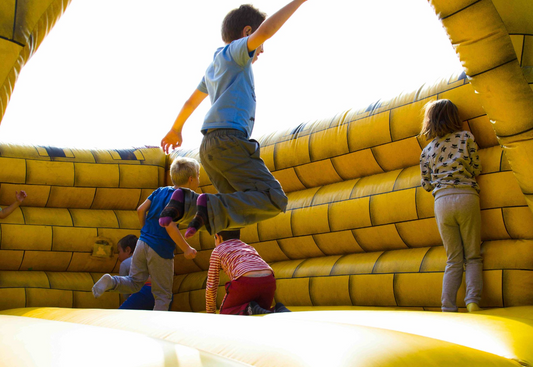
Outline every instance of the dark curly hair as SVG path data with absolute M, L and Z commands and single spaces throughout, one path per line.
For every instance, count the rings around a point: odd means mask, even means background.
M 242 5 L 238 8 L 232 10 L 226 15 L 222 23 L 221 32 L 223 41 L 228 44 L 235 40 L 242 38 L 242 30 L 247 26 L 251 26 L 253 34 L 266 18 L 266 14 L 260 11 L 252 5 L 246 4 L 247 5 Z

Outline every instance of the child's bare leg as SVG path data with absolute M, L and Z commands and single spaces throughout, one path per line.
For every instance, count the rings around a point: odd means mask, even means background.
M 208 196 L 205 194 L 200 194 L 197 200 L 197 211 L 195 216 L 188 226 L 185 234 L 185 238 L 189 238 L 195 235 L 198 230 L 205 226 L 208 232 L 211 232 L 208 215 L 207 206 Z
M 176 189 L 172 195 L 170 201 L 163 210 L 160 215 L 159 224 L 164 227 L 168 226 L 171 222 L 175 222 L 182 218 L 184 213 L 184 192 L 180 189 Z

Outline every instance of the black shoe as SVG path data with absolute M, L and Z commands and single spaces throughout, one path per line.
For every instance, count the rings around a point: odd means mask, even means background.
M 278 313 L 279 312 L 291 312 L 284 304 L 280 303 L 276 303 L 276 305 L 274 307 L 274 312 Z
M 248 304 L 248 305 L 246 309 L 247 314 L 250 315 L 267 314 L 272 313 L 272 312 L 263 308 L 256 303 L 258 302 L 252 301 Z

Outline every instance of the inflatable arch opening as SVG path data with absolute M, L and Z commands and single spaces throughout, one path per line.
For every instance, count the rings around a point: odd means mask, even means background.
M 241 365 L 270 366 L 354 366 L 440 366 L 444 365 L 501 366 L 533 365 L 533 304 L 533 3 L 528 0 L 431 0 L 431 4 L 447 32 L 464 67 L 464 72 L 375 104 L 339 112 L 335 116 L 269 134 L 261 138 L 261 156 L 290 197 L 287 213 L 243 229 L 243 240 L 253 245 L 274 269 L 278 281 L 275 299 L 297 312 L 249 318 L 205 315 L 205 284 L 209 258 L 215 243 L 208 234 L 201 234 L 190 243 L 199 251 L 195 261 L 186 261 L 181 253 L 175 257 L 174 297 L 170 313 L 114 310 L 119 306 L 118 294 L 108 293 L 95 300 L 90 289 L 103 273 L 119 271 L 115 243 L 126 234 L 138 234 L 140 229 L 135 209 L 156 188 L 166 184 L 169 164 L 178 155 L 197 157 L 197 151 L 178 151 L 166 157 L 160 149 L 94 150 L 0 144 L 0 206 L 9 205 L 14 191 L 24 189 L 30 195 L 23 205 L 0 223 L 0 349 L 4 365 L 71 365 L 90 360 L 82 343 L 67 343 L 91 339 L 128 341 L 130 365 L 236 366 Z M 446 259 L 433 213 L 433 197 L 420 188 L 419 155 L 426 143 L 418 137 L 421 108 L 430 100 L 448 98 L 458 105 L 465 128 L 473 132 L 479 145 L 483 171 L 478 181 L 481 188 L 483 277 L 482 311 L 475 314 L 444 314 L 439 311 L 442 278 Z M 0 112 L 3 116 L 19 72 L 67 7 L 70 1 L 8 1 L 0 4 Z M 93 252 L 95 243 L 103 238 L 113 248 L 109 255 L 99 256 Z M 214 193 L 214 189 L 202 171 L 199 191 Z M 100 362 L 109 365 L 117 361 L 115 354 L 101 353 Z M 218 305 L 227 279 L 221 278 Z M 457 297 L 461 308 L 464 294 L 464 284 Z

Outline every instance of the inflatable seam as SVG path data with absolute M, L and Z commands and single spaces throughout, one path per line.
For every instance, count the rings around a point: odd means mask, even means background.
M 0 36 L 0 39 L 5 40 L 12 43 L 17 45 L 21 47 L 25 47 L 23 46 L 25 45 L 13 39 L 5 38 L 7 37 Z
M 512 238 L 512 237 L 507 227 L 507 224 L 505 219 L 505 215 L 504 208 L 502 207 L 500 208 L 502 219 L 503 225 L 507 234 L 510 237 L 508 238 Z
M 514 62 L 515 60 L 518 64 L 518 59 L 519 58 L 515 57 L 513 59 L 506 61 L 490 68 L 475 74 L 469 75 L 469 78 L 473 78 L 487 73 L 494 70 L 506 65 Z M 497 135 L 500 136 L 502 135 Z
M 484 0 L 477 0 L 466 6 L 444 17 L 439 17 L 439 20 L 442 21 L 451 17 L 479 3 L 483 1 Z
M 396 306 L 398 306 L 397 292 L 396 287 L 397 274 L 396 273 L 393 275 L 392 284 L 393 282 L 392 286 L 394 301 Z M 377 260 L 376 261 L 377 263 Z
M 502 276 L 501 274 L 502 279 L 501 283 L 502 307 L 506 308 L 505 290 L 505 285 L 506 273 L 503 269 L 502 272 Z
M 373 265 L 373 267 L 370 273 L 371 274 L 378 274 L 374 272 L 379 261 L 379 259 L 388 251 L 382 251 L 381 253 L 375 261 Z
M 401 231 L 398 230 L 397 223 L 401 223 L 399 222 L 395 222 L 393 223 L 397 232 L 397 233 L 401 240 L 405 245 L 408 249 L 410 249 L 412 248 L 404 239 L 401 234 Z M 415 206 L 416 208 L 416 205 Z
M 308 289 L 309 299 L 311 303 L 311 306 L 313 306 L 315 305 L 315 301 L 313 299 L 312 285 L 313 279 L 310 277 L 308 281 Z
M 533 127 L 513 134 L 511 134 L 506 135 L 500 134 L 498 136 L 498 138 L 506 138 L 518 136 L 523 134 L 529 132 L 533 131 Z M 514 143 L 516 143 L 522 141 L 528 141 L 532 140 L 529 138 L 525 138 L 527 139 L 519 140 L 515 140 Z
M 69 269 L 72 262 L 72 260 L 74 256 L 74 252 L 71 252 L 70 257 L 70 258 L 66 267 L 66 271 L 68 271 L 68 269 Z M 118 258 L 117 256 L 117 260 L 118 262 Z
M 373 195 L 370 195 L 370 197 L 368 203 L 368 210 L 370 222 L 370 226 L 368 227 L 377 227 L 374 223 L 374 221 L 372 215 L 372 207 Z
M 429 247 L 427 251 L 424 255 L 420 263 L 419 270 L 418 272 L 421 273 L 423 273 L 422 270 L 424 263 L 427 257 L 430 252 L 434 251 L 434 248 L 437 248 L 435 247 Z
M 290 258 L 285 250 L 284 250 L 282 245 L 279 241 L 279 239 L 274 239 L 274 240 L 278 246 L 280 250 L 283 254 L 283 255 L 289 259 L 290 259 Z

